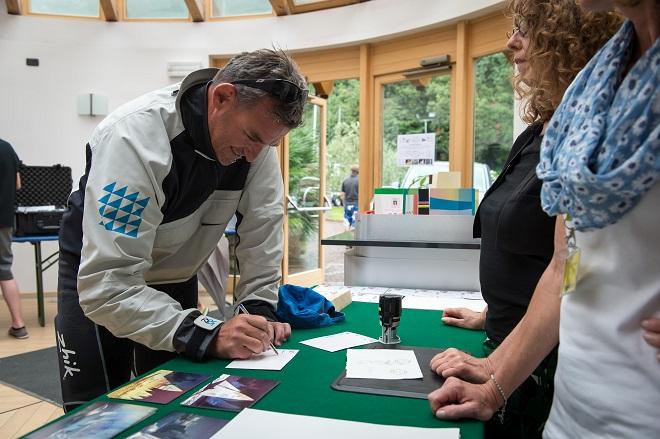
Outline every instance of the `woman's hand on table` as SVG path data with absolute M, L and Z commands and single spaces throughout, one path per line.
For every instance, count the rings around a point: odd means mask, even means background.
M 431 369 L 444 378 L 453 377 L 457 377 L 472 383 L 483 383 L 489 380 L 490 374 L 486 360 L 480 358 L 476 358 L 462 351 L 452 348 L 450 348 L 432 357 L 430 364 Z
M 466 308 L 448 308 L 444 310 L 441 320 L 444 324 L 463 328 L 480 330 L 484 329 L 486 311 L 476 312 Z
M 497 390 L 494 385 L 490 380 L 483 384 L 473 384 L 466 382 L 454 377 L 450 377 L 445 382 L 443 386 L 428 395 L 428 399 L 432 410 L 435 416 L 440 419 L 447 420 L 451 420 L 465 418 L 472 418 L 485 421 L 491 418 L 503 402 Z

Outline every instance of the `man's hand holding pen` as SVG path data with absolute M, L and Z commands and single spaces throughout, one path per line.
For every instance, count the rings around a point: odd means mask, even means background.
M 269 347 L 274 351 L 276 355 L 280 355 L 279 354 L 277 350 L 273 344 L 271 340 L 275 339 L 275 332 L 273 327 L 269 324 Z M 243 314 L 250 315 L 250 314 L 247 310 L 243 305 L 244 304 L 239 304 L 238 307 L 239 312 Z
M 275 345 L 279 346 L 289 338 L 292 329 L 288 323 L 270 322 L 263 316 L 247 314 L 243 308 L 243 313 L 239 314 L 228 320 L 222 325 L 211 349 L 215 357 L 230 359 L 246 359 L 271 349 L 276 350 Z

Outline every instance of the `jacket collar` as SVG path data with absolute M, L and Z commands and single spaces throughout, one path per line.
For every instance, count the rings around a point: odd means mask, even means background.
M 176 109 L 182 120 L 184 126 L 194 143 L 193 147 L 196 152 L 209 160 L 218 162 L 210 138 L 208 123 L 208 100 L 207 95 L 208 85 L 218 71 L 216 68 L 208 68 L 193 72 L 184 79 L 176 95 Z
M 220 69 L 214 68 L 207 68 L 195 71 L 187 75 L 182 82 L 176 96 L 176 109 L 179 114 L 181 114 L 181 108 L 180 108 L 182 96 L 194 86 L 209 83 Z

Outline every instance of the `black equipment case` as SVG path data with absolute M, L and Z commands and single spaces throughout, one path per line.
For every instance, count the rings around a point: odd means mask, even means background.
M 14 235 L 19 236 L 48 235 L 58 234 L 63 214 L 67 209 L 67 201 L 72 189 L 72 179 L 71 168 L 58 165 L 51 166 L 33 166 L 19 165 L 19 171 L 21 182 L 21 189 L 17 191 L 16 201 L 15 228 Z

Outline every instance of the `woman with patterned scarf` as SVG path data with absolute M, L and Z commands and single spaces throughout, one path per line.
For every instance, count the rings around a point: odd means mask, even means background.
M 522 119 L 530 125 L 516 139 L 498 178 L 483 197 L 474 220 L 474 238 L 481 237 L 479 272 L 482 295 L 489 306 L 481 313 L 462 308 L 444 309 L 442 319 L 444 324 L 485 331 L 484 352 L 487 356 L 504 340 L 524 316 L 536 286 L 553 255 L 554 218 L 547 215 L 541 207 L 540 195 L 542 182 L 536 176 L 540 147 L 544 137 L 544 127 L 552 116 L 568 86 L 593 55 L 612 37 L 623 21 L 620 16 L 605 12 L 593 13 L 584 11 L 572 0 L 509 0 L 506 13 L 513 18 L 514 29 L 508 35 L 507 47 L 516 70 L 513 80 L 513 89 L 521 101 Z M 552 404 L 554 374 L 558 352 L 554 349 L 509 398 L 508 410 L 503 418 L 495 417 L 485 424 L 485 438 L 540 438 Z M 433 357 L 431 368 L 441 372 L 468 360 L 466 353 L 454 349 L 449 349 Z M 482 364 L 482 376 L 470 377 L 473 382 L 486 381 L 488 376 L 483 359 L 470 359 L 471 364 Z
M 660 209 L 660 46 L 660 3 L 656 0 L 579 0 L 585 9 L 601 10 L 613 7 L 628 19 L 618 32 L 593 58 L 568 89 L 547 128 L 536 174 L 544 181 L 541 195 L 543 210 L 557 217 L 554 256 L 539 282 L 525 317 L 487 361 L 489 379 L 483 384 L 471 384 L 451 376 L 441 388 L 429 395 L 432 409 L 440 419 L 470 417 L 487 420 L 499 408 L 504 412 L 509 395 L 560 340 L 553 405 L 543 436 L 547 438 L 644 438 L 659 437 L 660 375 L 660 228 L 657 220 Z

